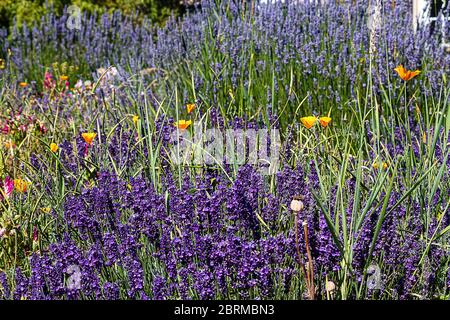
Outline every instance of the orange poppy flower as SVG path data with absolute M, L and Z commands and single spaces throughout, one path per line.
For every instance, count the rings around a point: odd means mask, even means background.
M 419 74 L 420 74 L 421 71 L 420 70 L 410 71 L 412 70 L 407 70 L 402 66 L 404 65 L 399 65 L 394 69 L 398 74 L 402 80 L 407 81 L 411 80 L 413 78 Z
M 332 119 L 330 117 L 326 116 L 324 117 L 320 117 L 319 119 L 320 123 L 323 128 L 326 128 L 331 121 Z
M 21 82 L 20 81 L 19 86 L 23 88 L 27 86 L 29 84 L 26 82 Z
M 182 130 L 184 130 L 188 128 L 192 123 L 192 121 L 190 120 L 179 120 L 179 121 L 175 123 L 175 126 Z
M 192 112 L 195 108 L 196 107 L 195 104 L 187 104 L 186 106 L 187 112 L 188 114 Z
M 57 144 L 52 142 L 50 145 L 50 149 L 53 153 L 57 153 L 56 152 L 58 149 L 59 148 Z
M 306 117 L 302 117 L 300 120 L 304 126 L 308 129 L 312 128 L 315 124 L 317 122 L 317 118 L 314 116 L 310 116 Z
M 19 178 L 20 179 L 14 179 L 14 184 L 15 190 L 21 193 L 27 192 L 28 182 Z
M 96 133 L 82 133 L 82 137 L 87 144 L 90 145 L 91 145 L 93 141 L 96 136 Z

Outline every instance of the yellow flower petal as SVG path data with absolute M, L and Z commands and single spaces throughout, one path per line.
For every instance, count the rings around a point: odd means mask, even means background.
M 57 144 L 52 142 L 50 145 L 50 150 L 55 153 L 57 152 L 58 148 L 59 148 Z
M 85 132 L 87 133 L 82 133 L 82 137 L 87 144 L 90 145 L 91 145 L 93 141 L 96 136 L 96 133 L 95 133 Z
M 20 179 L 14 179 L 14 184 L 15 190 L 21 193 L 25 193 L 27 191 L 28 183 L 26 181 L 19 178 Z
M 332 119 L 330 117 L 324 116 L 326 117 L 320 117 L 319 120 L 322 127 L 326 128 L 331 121 Z
M 400 65 L 395 68 L 394 69 L 402 80 L 407 81 L 411 80 L 413 78 L 419 74 L 422 72 L 420 70 L 410 71 L 412 70 L 407 70 L 402 66 L 404 65 Z
M 187 112 L 188 114 L 192 112 L 195 108 L 196 107 L 195 104 L 187 104 L 186 106 Z
M 372 166 L 374 169 L 378 169 L 379 168 L 379 164 L 378 162 L 374 162 L 372 165 Z M 382 162 L 382 166 L 385 171 L 388 167 L 388 164 L 386 162 Z
M 43 213 L 47 213 L 47 214 L 51 212 L 51 208 L 49 207 L 43 207 L 40 209 Z
M 175 123 L 175 126 L 182 130 L 184 130 L 188 128 L 192 123 L 192 121 L 190 120 L 179 120 L 179 121 Z
M 302 117 L 300 120 L 304 126 L 308 129 L 309 129 L 314 126 L 315 122 L 316 124 L 317 118 L 314 116 L 309 116 L 307 117 Z

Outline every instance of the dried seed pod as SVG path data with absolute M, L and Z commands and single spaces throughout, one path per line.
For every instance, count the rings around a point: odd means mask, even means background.
M 335 291 L 336 287 L 334 283 L 335 282 L 329 281 L 327 281 L 326 286 L 326 291 L 330 293 L 334 291 Z
M 295 212 L 293 213 L 297 213 L 303 210 L 304 209 L 304 205 L 302 201 L 294 198 L 291 202 L 290 205 L 291 210 L 292 210 Z

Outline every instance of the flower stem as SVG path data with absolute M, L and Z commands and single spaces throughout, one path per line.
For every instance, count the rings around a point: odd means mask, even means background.
M 295 234 L 296 248 L 298 259 L 298 263 L 305 279 L 308 290 L 308 293 L 311 299 L 310 293 L 309 272 L 308 273 L 306 272 L 302 257 L 300 250 L 299 242 L 298 223 L 298 215 L 299 214 L 295 213 L 294 214 Z
M 310 298 L 311 300 L 315 300 L 314 276 L 314 273 L 313 264 L 311 252 L 309 246 L 308 230 L 308 226 L 306 221 L 304 221 L 303 224 L 304 233 L 305 237 L 305 242 L 308 259 L 308 267 L 309 285 L 309 292 Z

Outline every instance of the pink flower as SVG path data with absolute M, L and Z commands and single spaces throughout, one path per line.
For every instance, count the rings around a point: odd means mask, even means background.
M 46 71 L 44 77 L 44 88 L 47 89 L 52 89 L 54 88 L 56 84 L 54 80 L 53 81 L 53 76 L 50 72 Z
M 0 200 L 3 200 L 3 197 L 9 198 L 12 193 L 14 189 L 14 180 L 7 176 L 4 180 L 5 181 L 0 181 L 1 191 L 0 196 Z
M 36 242 L 38 241 L 38 231 L 36 226 L 34 226 L 33 231 L 33 241 Z
M 3 127 L 1 129 L 2 134 L 9 134 L 10 130 L 10 129 L 9 125 L 5 123 Z
M 37 123 L 39 128 L 39 131 L 43 134 L 45 134 L 47 132 L 47 128 L 45 126 L 42 122 L 38 121 Z

